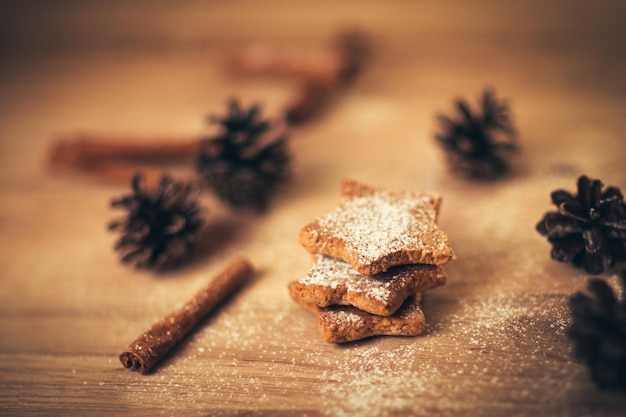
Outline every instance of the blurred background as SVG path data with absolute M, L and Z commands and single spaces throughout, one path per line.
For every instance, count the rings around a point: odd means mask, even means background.
M 560 97 L 586 105 L 576 110 L 575 118 L 597 112 L 600 119 L 624 113 L 626 54 L 623 20 L 626 16 L 626 3 L 617 0 L 587 1 L 420 1 L 375 2 L 347 1 L 294 2 L 290 1 L 107 1 L 0 1 L 0 134 L 3 174 L 37 167 L 45 156 L 39 150 L 55 134 L 80 130 L 149 134 L 153 132 L 197 133 L 206 127 L 204 115 L 221 110 L 226 99 L 235 96 L 264 103 L 271 112 L 278 112 L 290 95 L 291 82 L 229 77 L 224 56 L 243 45 L 258 44 L 281 48 L 312 51 L 325 49 L 338 31 L 357 27 L 371 35 L 375 57 L 360 83 L 360 113 L 392 123 L 408 123 L 418 135 L 431 135 L 433 112 L 447 109 L 454 96 L 476 97 L 484 86 L 495 86 L 506 97 L 515 97 L 521 118 L 541 118 L 545 112 L 526 114 L 527 102 L 538 94 L 543 98 L 533 105 L 552 110 L 551 123 L 566 123 L 559 117 Z M 6 156 L 19 150 L 19 142 L 29 139 L 34 151 L 24 164 Z M 534 135 L 531 124 L 525 135 Z

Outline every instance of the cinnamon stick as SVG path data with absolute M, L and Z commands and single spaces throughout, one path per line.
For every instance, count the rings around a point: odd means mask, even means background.
M 129 160 L 149 162 L 171 162 L 186 159 L 196 154 L 200 146 L 199 137 L 189 137 L 175 138 L 157 137 L 149 141 L 131 137 L 98 135 L 82 133 L 68 136 L 63 136 L 57 139 L 50 150 L 50 159 L 53 164 L 64 164 L 79 161 L 104 160 Z
M 255 46 L 232 52 L 228 60 L 229 68 L 232 72 L 242 75 L 252 75 L 269 76 L 279 78 L 292 78 L 297 80 L 314 81 L 320 83 L 333 84 L 337 82 L 337 78 L 343 64 L 338 56 L 326 54 L 318 56 L 309 55 L 293 51 L 282 51 L 267 47 Z
M 292 125 L 296 125 L 307 122 L 312 119 L 318 116 L 328 107 L 328 103 L 334 99 L 334 86 L 326 83 L 320 83 L 310 82 L 301 86 L 297 95 L 294 95 L 293 100 L 286 106 L 284 111 L 286 122 Z
M 142 172 L 149 183 L 158 182 L 162 169 L 157 169 L 156 165 L 170 165 L 189 161 L 198 153 L 201 145 L 200 138 L 187 137 L 175 138 L 158 137 L 151 141 L 131 137 L 88 134 L 81 133 L 69 136 L 62 136 L 54 142 L 49 153 L 49 166 L 55 170 L 89 175 L 114 181 L 128 182 L 138 172 Z
M 264 46 L 249 47 L 232 52 L 228 61 L 230 70 L 235 73 L 246 75 L 262 75 L 280 78 L 290 77 L 308 84 L 324 85 L 329 88 L 336 88 L 350 82 L 359 74 L 369 58 L 370 52 L 370 44 L 366 35 L 359 31 L 348 31 L 340 33 L 334 37 L 333 50 L 323 54 L 314 55 L 293 51 L 279 50 Z
M 357 78 L 362 71 L 369 59 L 371 47 L 369 40 L 365 34 L 359 31 L 347 31 L 338 34 L 334 39 L 333 50 L 318 56 L 307 55 L 293 51 L 280 51 L 265 47 L 250 48 L 237 51 L 231 55 L 229 62 L 231 71 L 241 74 L 268 75 L 279 77 L 289 77 L 294 78 L 301 82 L 301 86 L 290 102 L 286 106 L 284 112 L 286 121 L 291 125 L 297 125 L 310 121 L 321 114 L 344 88 Z
M 167 354 L 171 349 L 203 320 L 212 310 L 243 285 L 253 274 L 253 267 L 247 259 L 239 258 L 234 261 L 191 299 L 180 308 L 157 322 L 147 331 L 138 337 L 119 357 L 123 367 L 145 374 Z

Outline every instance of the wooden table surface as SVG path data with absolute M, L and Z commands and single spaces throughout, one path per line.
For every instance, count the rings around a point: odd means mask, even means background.
M 166 415 L 187 416 L 240 415 L 302 415 L 599 416 L 626 415 L 626 398 L 597 391 L 583 366 L 575 362 L 565 333 L 570 321 L 567 298 L 585 287 L 589 274 L 549 258 L 550 245 L 533 228 L 550 206 L 549 193 L 558 187 L 575 191 L 576 178 L 583 173 L 626 190 L 626 66 L 624 2 L 460 1 L 446 2 L 287 2 L 126 2 L 114 5 L 104 2 L 20 3 L 0 5 L 0 364 L 0 416 Z M 161 135 L 184 136 L 211 133 L 204 116 L 224 113 L 226 99 L 238 96 L 244 103 L 261 102 L 267 115 L 278 116 L 297 86 L 293 81 L 232 76 L 225 68 L 224 56 L 235 48 L 254 43 L 301 51 L 324 51 L 337 32 L 347 27 L 360 27 L 373 38 L 373 60 L 362 77 L 339 97 L 321 118 L 290 131 L 293 177 L 272 200 L 269 210 L 261 215 L 231 212 L 207 193 L 201 196 L 210 213 L 199 245 L 189 265 L 164 275 L 122 266 L 112 248 L 115 236 L 106 231 L 106 223 L 120 214 L 109 208 L 109 200 L 127 192 L 130 185 L 49 171 L 45 160 L 56 136 L 77 132 L 137 136 L 140 141 Z M 448 234 L 459 259 L 445 266 L 450 284 L 426 294 L 423 306 L 428 325 L 424 335 L 410 338 L 375 338 L 343 346 L 323 343 L 313 316 L 288 298 L 287 284 L 307 273 L 312 259 L 296 240 L 301 226 L 337 206 L 341 179 L 351 178 L 382 187 L 438 192 L 444 197 L 439 226 Z M 510 100 L 522 147 L 511 176 L 485 185 L 451 176 L 433 138 L 436 112 L 449 111 L 456 96 L 474 100 L 486 85 Z M 206 321 L 150 374 L 140 375 L 122 368 L 117 355 L 154 321 L 180 305 L 237 255 L 248 255 L 258 270 L 254 280 Z M 615 270 L 600 275 L 616 285 Z

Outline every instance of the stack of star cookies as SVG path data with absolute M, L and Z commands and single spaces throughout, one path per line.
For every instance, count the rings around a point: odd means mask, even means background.
M 300 242 L 307 251 L 315 255 L 315 264 L 307 275 L 289 284 L 289 291 L 292 298 L 318 315 L 318 327 L 325 341 L 336 343 L 353 341 L 376 335 L 394 335 L 413 336 L 422 333 L 425 327 L 425 318 L 419 303 L 423 292 L 445 284 L 447 280 L 442 265 L 456 258 L 447 237 L 436 225 L 441 199 L 438 195 L 405 191 L 396 192 L 370 186 L 346 179 L 342 184 L 340 205 L 334 210 L 306 225 L 300 232 Z

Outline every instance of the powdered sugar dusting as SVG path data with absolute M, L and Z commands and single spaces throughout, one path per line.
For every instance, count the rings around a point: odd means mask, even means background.
M 340 328 L 344 328 L 353 327 L 362 322 L 362 316 L 352 309 L 348 308 L 340 308 L 338 309 L 333 309 L 326 312 L 329 317 L 333 322 L 336 327 Z
M 369 298 L 386 305 L 401 292 L 405 292 L 408 287 L 413 287 L 417 290 L 408 290 L 413 293 L 426 284 L 436 280 L 444 282 L 445 276 L 442 268 L 429 265 L 410 265 L 391 269 L 386 272 L 372 276 L 366 276 L 359 273 L 346 262 L 319 254 L 315 265 L 307 275 L 299 280 L 300 284 L 326 286 L 335 289 L 342 287 L 348 293 L 364 294 Z
M 318 220 L 317 224 L 323 233 L 327 233 L 334 238 L 344 241 L 347 250 L 355 254 L 355 262 L 362 264 L 371 264 L 379 261 L 386 256 L 404 251 L 416 251 L 420 253 L 442 252 L 451 257 L 447 236 L 436 226 L 437 213 L 433 202 L 435 197 L 425 194 L 418 196 L 409 194 L 399 197 L 382 191 L 368 196 L 345 199 L 340 206 Z
M 338 347 L 322 341 L 314 326 L 315 316 L 288 301 L 287 295 L 282 299 L 245 301 L 231 305 L 197 332 L 171 357 L 151 375 L 143 376 L 120 371 L 120 381 L 114 387 L 133 407 L 142 408 L 158 404 L 167 411 L 178 410 L 182 400 L 186 405 L 186 415 L 281 415 L 376 416 L 436 414 L 458 416 L 515 415 L 514 407 L 521 402 L 530 402 L 545 415 L 585 415 L 576 399 L 585 395 L 580 382 L 586 380 L 585 368 L 575 366 L 571 360 L 565 333 L 569 320 L 565 295 L 536 295 L 511 292 L 494 292 L 491 296 L 459 299 L 446 292 L 426 293 L 423 305 L 429 327 L 423 336 L 376 338 Z M 207 410 L 206 404 L 229 404 L 221 410 Z M 484 396 L 496 390 L 501 401 L 490 401 Z M 532 372 L 539 365 L 544 373 Z
M 550 394 L 551 389 L 562 390 L 570 387 L 573 376 L 564 364 L 572 362 L 557 345 L 565 342 L 565 331 L 569 322 L 569 314 L 564 306 L 565 296 L 542 297 L 530 295 L 498 294 L 488 299 L 462 302 L 459 311 L 448 316 L 445 322 L 436 322 L 425 336 L 401 339 L 381 339 L 379 343 L 356 346 L 341 352 L 342 359 L 335 358 L 325 376 L 330 382 L 321 389 L 326 407 L 324 413 L 330 416 L 383 416 L 401 414 L 421 415 L 431 413 L 434 403 L 438 413 L 456 415 L 463 410 L 473 409 L 477 415 L 504 415 L 510 411 L 505 404 L 495 404 L 484 401 L 485 392 L 492 390 L 506 390 L 510 380 L 524 378 L 531 359 L 541 362 L 546 371 L 544 381 L 528 381 L 528 389 L 510 391 L 512 402 L 533 398 L 548 407 L 566 410 L 566 405 L 558 403 L 559 399 Z M 422 409 L 416 397 L 426 397 L 430 409 Z M 441 356 L 436 351 L 444 345 L 448 354 Z M 499 376 L 508 374 L 506 379 Z

